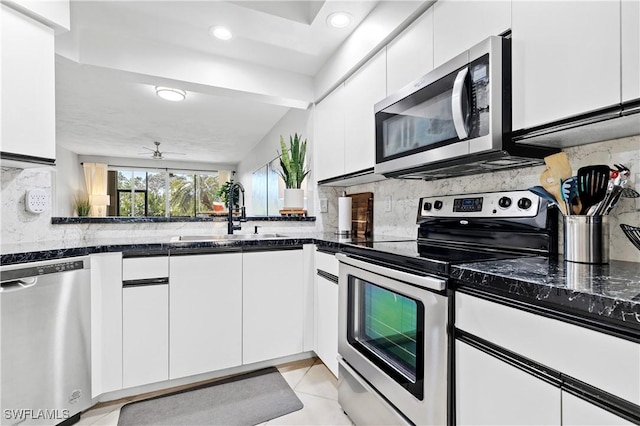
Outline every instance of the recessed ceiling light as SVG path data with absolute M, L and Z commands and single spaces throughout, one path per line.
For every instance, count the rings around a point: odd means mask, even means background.
M 327 20 L 328 25 L 335 28 L 344 28 L 348 26 L 351 22 L 351 17 L 349 13 L 343 12 L 336 12 L 329 15 Z
M 186 92 L 183 90 L 172 88 L 156 86 L 155 89 L 157 96 L 169 101 L 180 101 L 184 100 L 186 96 Z
M 230 40 L 233 36 L 232 32 L 227 28 L 225 27 L 211 27 L 209 31 L 211 36 L 212 36 L 221 40 Z

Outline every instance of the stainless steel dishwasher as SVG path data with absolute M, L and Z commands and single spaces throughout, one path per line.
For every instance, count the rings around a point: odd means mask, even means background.
M 4 266 L 0 267 L 0 409 L 1 425 L 29 424 L 38 425 L 72 424 L 79 419 L 80 412 L 91 405 L 90 310 L 90 280 L 89 259 L 85 257 L 71 258 Z

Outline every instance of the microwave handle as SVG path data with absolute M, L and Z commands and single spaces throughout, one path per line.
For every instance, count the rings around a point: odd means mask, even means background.
M 452 113 L 454 126 L 459 139 L 462 140 L 468 137 L 468 131 L 465 125 L 463 114 L 463 92 L 468 71 L 468 67 L 465 67 L 459 71 L 455 79 L 452 91 L 452 96 L 451 100 L 452 104 Z

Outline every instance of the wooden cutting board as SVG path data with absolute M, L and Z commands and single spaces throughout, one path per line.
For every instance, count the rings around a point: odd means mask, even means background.
M 373 233 L 373 192 L 366 192 L 364 193 L 351 194 L 347 196 L 352 197 L 352 233 L 359 237 L 366 236 L 371 236 Z

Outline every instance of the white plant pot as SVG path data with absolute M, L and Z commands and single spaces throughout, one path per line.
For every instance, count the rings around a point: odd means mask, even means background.
M 284 202 L 283 209 L 304 209 L 304 189 L 284 188 Z

